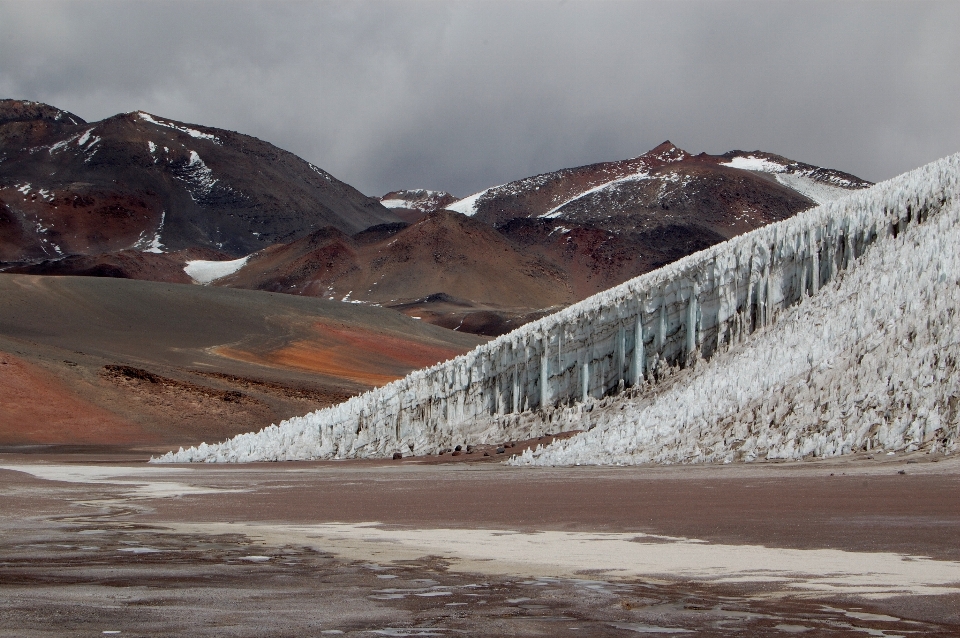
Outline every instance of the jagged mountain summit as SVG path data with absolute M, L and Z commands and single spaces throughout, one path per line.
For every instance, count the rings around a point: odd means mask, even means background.
M 23 262 L 60 259 L 69 255 L 94 256 L 128 249 L 140 253 L 162 253 L 190 249 L 210 249 L 237 258 L 274 243 L 295 240 L 320 227 L 333 226 L 351 234 L 377 224 L 401 221 L 375 198 L 368 197 L 297 156 L 250 136 L 215 128 L 178 122 L 143 112 L 124 113 L 94 123 L 48 105 L 16 100 L 0 100 L 0 261 Z

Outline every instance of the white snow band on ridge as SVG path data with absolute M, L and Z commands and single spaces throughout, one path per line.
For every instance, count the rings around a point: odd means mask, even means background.
M 841 454 L 862 445 L 901 449 L 938 439 L 948 449 L 956 448 L 956 396 L 957 357 L 946 350 L 960 342 L 954 309 L 960 269 L 955 247 L 960 238 L 960 155 L 954 155 L 875 186 L 715 246 L 599 294 L 481 346 L 470 352 L 334 406 L 214 445 L 203 445 L 153 460 L 164 462 L 226 462 L 387 456 L 396 451 L 425 453 L 459 444 L 532 437 L 551 431 L 600 427 L 535 454 L 527 454 L 517 462 L 677 462 Z M 661 383 L 671 369 L 720 354 L 716 361 L 734 360 L 733 367 L 708 364 L 683 372 L 708 378 L 685 395 L 679 384 Z M 636 389 L 616 407 L 633 405 L 632 415 L 618 416 L 594 400 L 633 385 Z M 845 280 L 817 294 L 841 272 L 861 261 L 868 265 L 843 279 L 862 279 L 864 288 L 841 293 Z M 902 270 L 905 242 L 919 243 L 926 234 L 940 241 L 932 254 L 916 248 Z M 888 388 L 885 400 L 870 376 L 893 383 L 896 369 L 913 386 Z M 842 372 L 856 379 L 848 388 L 864 394 L 846 396 L 836 377 Z M 794 334 L 770 328 L 750 338 L 750 334 L 783 318 Z M 817 387 L 839 408 L 823 412 Z M 888 346 L 917 338 L 897 356 Z M 897 330 L 888 338 L 876 321 Z M 739 421 L 729 410 L 751 413 Z M 817 298 L 790 309 L 808 294 Z M 854 299 L 853 305 L 841 303 L 843 293 Z M 680 416 L 662 423 L 654 420 L 672 414 Z M 822 297 L 828 309 L 816 315 Z M 807 315 L 821 324 L 805 325 Z M 851 343 L 867 349 L 850 350 Z

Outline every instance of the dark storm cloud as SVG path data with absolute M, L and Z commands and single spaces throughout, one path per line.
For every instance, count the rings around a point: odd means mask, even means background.
M 371 195 L 402 187 L 440 188 L 463 196 L 487 186 L 562 167 L 635 156 L 668 138 L 690 152 L 763 149 L 878 181 L 960 149 L 960 3 L 609 2 L 445 3 L 441 2 L 307 3 L 32 2 L 0 2 L 0 96 L 42 100 L 92 120 L 135 109 L 256 135 L 303 156 Z

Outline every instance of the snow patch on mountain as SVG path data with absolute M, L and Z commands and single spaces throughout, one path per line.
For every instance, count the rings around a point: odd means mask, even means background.
M 241 269 L 247 262 L 251 255 L 246 256 L 235 260 L 224 261 L 194 260 L 187 261 L 184 270 L 196 283 L 205 285 L 234 273 Z
M 751 156 L 738 156 L 723 164 L 723 165 L 738 169 L 774 173 L 778 173 L 786 170 L 784 166 L 768 159 Z
M 851 189 L 837 186 L 815 180 L 807 176 L 787 173 L 778 173 L 774 176 L 778 182 L 814 201 L 818 204 L 822 204 L 850 195 Z
M 72 135 L 65 139 L 55 143 L 50 146 L 48 150 L 49 154 L 53 155 L 57 152 L 59 152 L 67 148 L 70 143 L 79 138 L 81 134 L 77 133 Z
M 196 151 L 190 150 L 188 162 L 173 173 L 175 178 L 181 181 L 186 185 L 188 192 L 193 200 L 198 202 L 210 195 L 219 180 L 213 176 L 212 170 L 205 164 Z
M 642 181 L 658 181 L 659 185 L 656 200 L 659 202 L 663 200 L 673 184 L 675 188 L 684 188 L 694 179 L 687 175 L 682 175 L 677 172 L 669 172 L 651 173 L 646 170 L 641 170 L 636 173 L 601 184 L 565 201 L 554 208 L 539 216 L 541 218 L 558 218 L 563 216 L 565 208 L 571 204 L 588 200 L 596 200 L 590 203 L 595 208 L 600 209 L 601 206 L 610 206 L 599 199 L 606 194 L 615 194 L 629 184 Z M 614 212 L 618 207 L 614 206 L 612 209 L 606 208 Z
M 163 210 L 160 223 L 156 231 L 152 237 L 147 236 L 146 231 L 142 232 L 140 237 L 132 248 L 145 252 L 160 254 L 165 252 L 163 244 L 161 242 L 161 235 L 165 222 L 165 217 L 166 211 Z
M 447 206 L 446 210 L 457 212 L 469 216 L 474 216 L 477 212 L 477 204 L 479 199 L 488 193 L 492 189 L 488 189 L 475 194 L 474 194 Z
M 606 182 L 585 191 L 563 202 L 549 211 L 540 215 L 541 218 L 554 218 L 562 216 L 562 209 L 571 203 L 585 199 L 597 193 L 608 190 L 615 190 L 622 184 L 629 182 L 651 179 L 649 172 L 645 169 L 634 174 Z
M 774 159 L 752 155 L 732 157 L 721 165 L 742 170 L 770 173 L 781 184 L 820 204 L 835 200 L 848 195 L 853 191 L 866 187 L 868 183 L 859 181 L 839 172 L 795 162 L 780 162 Z
M 78 140 L 77 145 L 81 147 L 85 145 L 88 140 L 90 139 L 93 128 L 90 128 L 83 133 Z

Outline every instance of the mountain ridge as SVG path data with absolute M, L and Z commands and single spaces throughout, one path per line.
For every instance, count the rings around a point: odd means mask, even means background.
M 176 251 L 191 248 L 214 248 L 238 257 L 275 242 L 295 239 L 318 227 L 332 225 L 349 232 L 400 220 L 374 198 L 368 197 L 305 160 L 254 137 L 211 127 L 183 123 L 139 111 L 120 114 L 92 123 L 47 105 L 2 99 L 0 113 L 0 260 L 26 262 L 75 254 L 92 255 L 127 249 Z

